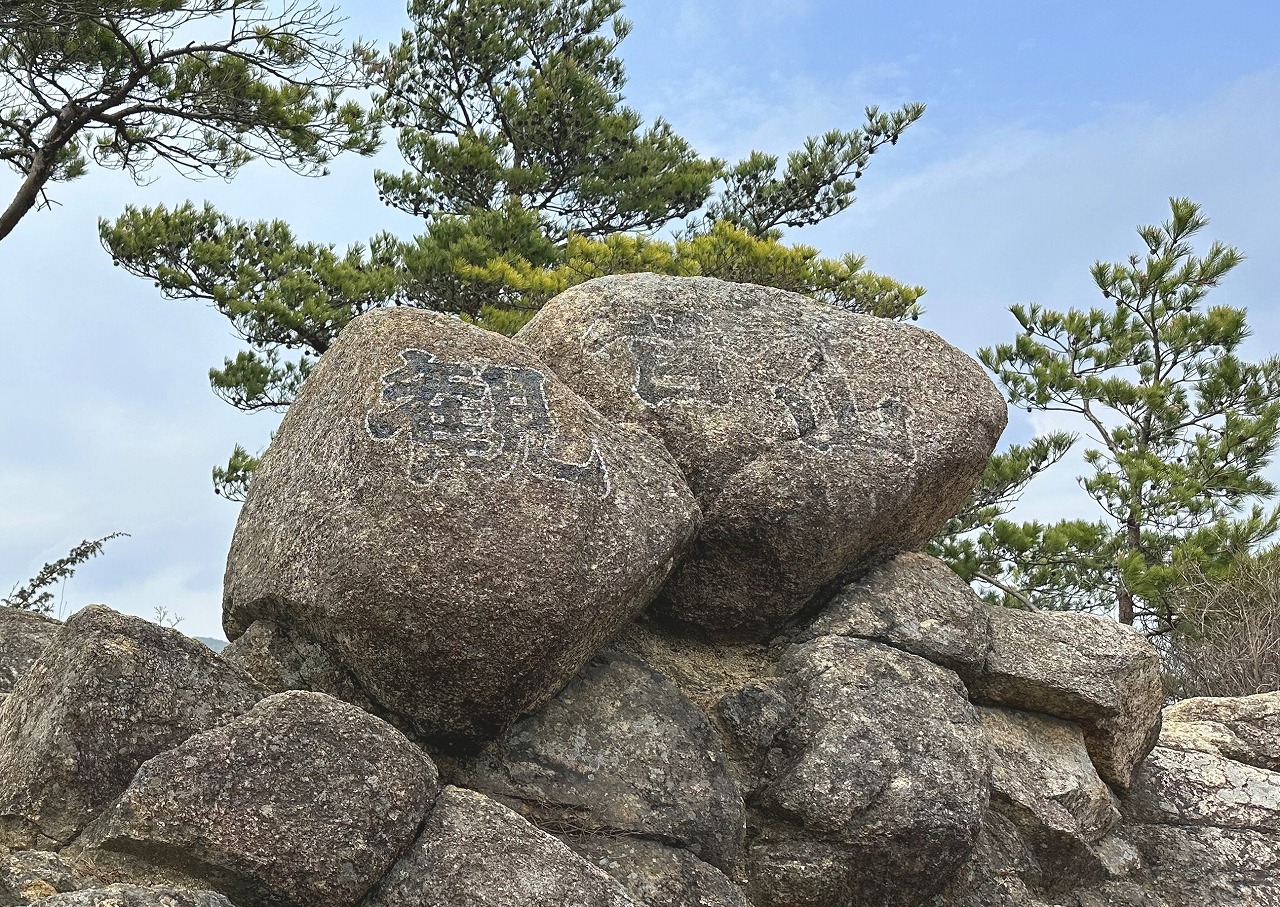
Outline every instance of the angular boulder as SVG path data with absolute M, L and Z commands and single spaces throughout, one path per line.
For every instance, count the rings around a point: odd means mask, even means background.
M 1193 698 L 1180 701 L 1164 709 L 1159 745 L 1171 749 L 1201 751 L 1274 772 L 1280 772 L 1280 692 L 1268 692 L 1245 697 L 1217 698 Z
M 1103 780 L 1122 790 L 1128 789 L 1135 769 L 1154 746 L 1159 735 L 1163 694 L 1159 653 L 1135 630 L 1111 619 L 1084 614 L 1029 612 L 990 606 L 990 647 L 981 672 L 965 678 L 975 702 L 1041 713 L 1076 722 L 1082 728 L 1091 759 Z
M 968 679 L 982 672 L 988 655 L 991 634 L 989 608 L 947 564 L 921 553 L 905 552 L 840 591 L 802 634 L 805 639 L 829 635 L 870 639 L 923 657 Z
M 1157 747 L 1143 765 L 1124 804 L 1125 824 L 1203 825 L 1223 829 L 1252 829 L 1280 835 L 1280 774 L 1240 763 L 1207 753 L 1182 751 Z
M 1158 652 L 1141 635 L 1111 619 L 1076 613 L 1028 612 L 986 604 L 942 562 L 919 553 L 903 553 L 838 592 L 797 638 L 804 641 L 829 635 L 873 640 L 922 657 L 959 673 L 975 702 L 1048 715 L 1079 724 L 1100 777 L 1108 783 L 1125 790 L 1134 770 L 1155 743 L 1160 729 L 1163 690 Z
M 490 737 L 551 697 L 655 594 L 698 527 L 699 510 L 678 469 L 662 446 L 644 433 L 617 427 L 578 397 L 526 348 L 450 316 L 410 309 L 382 309 L 353 320 L 313 370 L 264 456 L 240 516 L 228 559 L 224 596 L 224 627 L 233 641 L 260 618 L 295 627 L 328 650 L 379 707 L 409 720 L 418 731 L 443 746 L 467 746 Z
M 363 902 L 360 907 L 559 907 L 573 904 L 594 907 L 638 907 L 608 874 L 586 862 L 559 840 L 538 829 L 506 807 L 478 793 L 450 786 L 444 789 L 416 841 Z
M 61 629 L 62 624 L 41 614 L 26 610 L 0 606 L 0 697 L 10 693 L 16 682 L 35 662 Z
M 100 856 L 126 874 L 136 872 L 142 880 L 168 868 L 182 879 L 193 879 L 230 897 L 240 907 L 348 907 L 366 893 L 410 844 L 439 791 L 433 762 L 389 724 L 324 694 L 294 691 L 271 696 L 230 724 L 194 736 L 143 765 L 119 801 L 76 842 L 76 850 L 94 859 Z
M 814 596 L 897 552 L 921 547 L 960 506 L 981 474 L 1008 417 L 1005 400 L 976 362 L 932 333 L 892 321 L 850 313 L 784 290 L 705 279 L 640 274 L 597 278 L 570 289 L 551 301 L 516 335 L 580 394 L 617 423 L 640 426 L 662 440 L 682 467 L 705 513 L 706 524 L 694 549 L 665 589 L 659 606 L 672 617 L 726 635 L 761 636 L 801 611 Z
M 753 800 L 759 811 L 747 861 L 753 901 L 761 907 L 842 907 L 846 904 L 911 905 L 928 902 L 974 846 L 988 802 L 990 759 L 980 723 L 957 675 L 916 656 L 864 640 L 827 636 L 789 649 L 778 670 L 798 685 L 795 721 L 779 736 Z
M 979 714 L 992 755 L 991 807 L 1012 822 L 1037 865 L 1039 886 L 1046 888 L 1071 887 L 1102 876 L 1100 860 L 1091 848 L 1119 821 L 1118 801 L 1098 775 L 1089 758 L 1081 730 L 1077 725 L 1047 716 L 1003 709 L 979 708 Z
M 93 605 L 74 614 L 0 707 L 0 844 L 47 849 L 65 844 L 124 790 L 141 764 L 198 732 L 224 724 L 252 707 L 266 691 L 240 669 L 224 661 L 202 644 L 174 630 Z
M 526 717 L 457 770 L 460 781 L 509 804 L 543 828 L 646 837 L 684 847 L 708 862 L 725 868 L 736 861 L 744 833 L 744 803 L 721 747 L 704 714 L 672 683 L 636 657 L 608 651 L 597 657 L 554 699 L 534 715 Z
M 1141 853 L 1143 863 L 1141 875 L 1146 887 L 1175 907 L 1251 907 L 1280 904 L 1280 774 L 1206 752 L 1178 750 L 1157 746 L 1136 774 L 1125 804 L 1120 834 Z

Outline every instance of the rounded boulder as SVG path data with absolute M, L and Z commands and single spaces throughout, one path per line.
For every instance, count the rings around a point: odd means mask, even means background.
M 517 335 L 571 387 L 615 421 L 644 428 L 663 441 L 681 466 L 705 513 L 705 530 L 661 596 L 661 608 L 670 616 L 725 636 L 762 637 L 804 609 L 813 598 L 901 551 L 921 547 L 957 511 L 976 483 L 1008 419 L 1005 401 L 978 363 L 931 332 L 884 319 L 860 315 L 783 290 L 716 280 L 642 274 L 599 278 L 572 288 L 553 299 Z
M 317 364 L 291 407 L 253 479 L 230 549 L 224 592 L 224 628 L 233 641 L 259 618 L 296 630 L 326 649 L 375 704 L 439 745 L 466 747 L 495 734 L 554 695 L 610 637 L 647 605 L 698 528 L 700 512 L 674 461 L 652 437 L 616 426 L 583 401 L 524 347 L 453 317 L 412 309 L 383 309 L 354 319 Z

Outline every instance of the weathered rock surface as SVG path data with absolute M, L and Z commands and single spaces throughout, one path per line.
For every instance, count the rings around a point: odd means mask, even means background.
M 779 737 L 753 801 L 759 810 L 748 857 L 752 899 L 761 907 L 843 907 L 848 904 L 905 905 L 919 903 L 937 892 L 974 846 L 988 800 L 990 761 L 981 726 L 958 676 L 921 658 L 865 640 L 828 636 L 789 650 L 778 671 L 797 685 L 796 719 Z
M 1042 899 L 1034 883 L 1040 879 L 1039 865 L 1024 843 L 1017 828 L 1011 820 L 993 809 L 983 817 L 982 827 L 973 849 L 965 862 L 948 880 L 944 891 L 928 903 L 933 907 L 1049 907 L 1048 899 Z
M 1102 797 L 1084 796 L 1093 786 L 1081 783 L 1068 798 L 1052 797 L 1056 805 L 1068 807 L 1076 822 L 1051 829 L 1052 805 L 1035 793 L 1064 787 L 1061 779 L 1089 777 L 1078 755 L 1056 768 L 1036 754 L 1055 750 L 1052 739 L 1063 735 L 1025 726 L 1024 746 L 1009 746 L 1010 734 L 990 722 L 996 710 L 982 710 L 989 737 L 995 745 L 991 806 L 975 849 L 935 905 L 940 907 L 1280 907 L 1280 774 L 1229 759 L 1211 748 L 1157 746 L 1138 769 L 1117 823 L 1098 838 L 1097 831 L 1107 824 Z M 1266 704 L 1246 699 L 1234 705 L 1227 701 L 1190 702 L 1169 707 L 1166 714 L 1190 716 L 1243 714 L 1254 720 L 1267 715 Z M 1198 723 L 1171 720 L 1162 736 L 1182 745 Z M 1034 722 L 1049 722 L 1040 716 L 1027 716 Z
M 1280 691 L 1235 698 L 1194 698 L 1181 701 L 1165 709 L 1159 744 L 1165 748 L 1205 752 L 1274 772 L 1280 772 Z
M 349 671 L 343 668 L 323 646 L 307 638 L 296 629 L 282 626 L 271 620 L 257 620 L 234 642 L 225 647 L 220 654 L 223 658 L 238 665 L 272 692 L 303 690 L 325 693 L 372 712 L 374 707 Z
M 960 674 L 962 678 L 973 678 L 983 672 L 991 644 L 990 609 L 945 563 L 921 553 L 909 552 L 898 555 L 840 591 L 802 635 L 807 639 L 830 635 L 866 638 L 915 654 Z
M 123 791 L 142 762 L 181 743 L 194 733 L 223 724 L 253 706 L 266 692 L 240 669 L 219 659 L 212 651 L 181 633 L 95 605 L 74 614 L 0 707 L 0 845 L 47 848 L 63 845 Z
M 86 887 L 83 880 L 72 866 L 57 853 L 46 851 L 22 851 L 12 852 L 0 847 L 0 907 L 16 907 L 44 899 L 60 893 L 72 891 Z
M 1046 889 L 1068 888 L 1103 877 L 1101 863 L 1091 846 L 1104 837 L 1119 819 L 1118 801 L 1094 769 L 1088 755 L 1082 733 L 1077 725 L 1038 714 L 982 707 L 978 710 L 992 755 L 991 806 L 1015 825 L 1023 846 L 1030 850 L 1037 865 L 1037 884 Z
M 1025 820 L 1030 810 L 1011 809 L 1003 776 L 1019 772 L 1024 791 L 1041 773 L 1034 760 L 1019 760 L 1014 749 L 998 755 L 993 777 L 992 812 L 986 817 L 977 848 L 934 907 L 1218 907 L 1276 907 L 1280 901 L 1280 775 L 1207 752 L 1160 747 L 1156 747 L 1135 774 L 1130 792 L 1122 802 L 1120 822 L 1090 844 L 1082 822 L 1074 843 L 1058 832 L 1058 848 L 1047 846 L 1043 830 Z M 1047 783 L 1060 776 L 1049 773 L 1042 778 Z
M 15 683 L 35 662 L 57 634 L 62 626 L 60 622 L 31 611 L 0 606 L 0 697 L 10 693 Z
M 1201 825 L 1223 828 L 1280 832 L 1280 774 L 1204 753 L 1172 750 L 1159 746 L 1142 767 L 1139 783 L 1135 785 L 1125 802 L 1125 823 Z
M 1104 780 L 1127 783 L 1158 733 L 1161 696 L 1158 655 L 1143 639 L 1116 624 L 1084 616 L 1020 612 L 987 606 L 942 563 L 921 554 L 903 553 L 842 590 L 797 638 L 816 641 L 831 635 L 850 640 L 873 640 L 957 671 L 976 702 L 1001 703 L 1018 709 L 980 708 L 985 742 L 992 754 L 991 800 L 975 847 L 936 902 L 947 907 L 1029 907 L 1146 904 L 1150 888 L 1140 877 L 1141 855 L 1113 830 L 1118 820 L 1117 801 Z
M 956 511 L 976 482 L 1008 418 L 1005 401 L 977 363 L 930 332 L 883 319 L 857 315 L 785 291 L 707 279 L 677 279 L 647 274 L 598 278 L 553 298 L 517 335 L 580 394 L 616 422 L 643 427 L 664 442 L 682 467 L 705 512 L 706 524 L 694 549 L 665 589 L 660 605 L 668 614 L 714 631 L 759 636 L 802 610 L 817 593 L 898 551 L 920 547 Z
M 986 605 L 941 562 L 920 553 L 904 553 L 840 591 L 798 638 L 811 639 L 829 635 L 871 639 L 923 657 L 959 673 L 976 702 L 1041 713 L 1080 724 L 1092 758 L 1102 779 L 1124 790 L 1135 767 L 1152 747 L 1159 733 L 1163 693 L 1158 652 L 1137 633 L 1113 620 L 1074 613 L 1028 612 Z
M 441 744 L 469 744 L 492 736 L 554 695 L 602 645 L 649 602 L 698 528 L 699 511 L 675 463 L 652 437 L 614 425 L 574 394 L 524 347 L 448 316 L 408 309 L 382 309 L 354 320 L 317 365 L 284 420 L 255 478 L 232 544 L 225 583 L 224 626 L 233 640 L 260 618 L 299 628 L 350 670 L 370 698 Z
M 1035 613 L 995 607 L 988 609 L 992 641 L 981 673 L 966 679 L 974 701 L 1047 714 L 1080 724 L 1092 761 L 1103 780 L 1123 790 L 1128 787 L 1135 769 L 1158 739 L 1163 692 L 1158 652 L 1136 632 L 1110 619 L 1074 613 Z
M 951 879 L 945 891 L 931 902 L 931 907 L 1172 907 L 1154 892 L 1149 879 L 1144 878 L 1141 857 L 1130 844 L 1112 833 L 1085 848 L 1072 847 L 1073 858 L 1048 852 L 1027 836 L 1028 831 L 999 811 L 997 800 L 993 795 L 993 809 L 984 818 L 982 831 L 968 860 Z M 1069 867 L 1074 862 L 1081 874 L 1074 875 Z
M 369 890 L 412 842 L 438 791 L 435 767 L 423 753 L 387 723 L 324 694 L 294 691 L 271 696 L 229 725 L 199 734 L 143 765 L 123 796 L 76 844 L 91 856 L 117 854 L 130 859 L 113 861 L 126 872 L 134 861 L 145 879 L 153 867 L 173 870 L 180 878 L 196 880 L 229 896 L 241 907 L 347 907 Z
M 37 902 L 40 907 L 237 907 L 223 896 L 214 892 L 171 888 L 156 888 L 116 884 L 100 888 L 89 889 L 55 896 Z
M 1274 907 L 1280 904 L 1280 837 L 1273 831 L 1210 826 L 1135 825 L 1125 827 L 1125 835 L 1142 854 L 1145 868 L 1140 889 L 1154 895 L 1170 907 Z
M 723 873 L 684 850 L 640 838 L 621 836 L 572 835 L 565 837 L 566 843 L 589 862 L 605 871 L 621 884 L 636 901 L 645 907 L 752 907 L 740 891 Z
M 1125 803 L 1121 835 L 1142 854 L 1147 885 L 1174 907 L 1197 907 L 1210 904 L 1222 907 L 1268 906 L 1280 904 L 1280 774 L 1205 752 L 1174 750 L 1159 745 L 1135 776 L 1133 787 Z
M 478 793 L 451 786 L 444 789 L 416 841 L 363 902 L 360 907 L 567 907 L 571 905 L 598 907 L 636 907 L 636 902 L 607 874 L 584 860 L 559 840 L 538 829 L 506 807 Z
M 751 679 L 739 689 L 723 695 L 716 704 L 716 713 L 734 745 L 734 751 L 745 764 L 745 771 L 748 777 L 755 779 L 760 777 L 780 735 L 789 728 L 796 718 L 796 705 L 784 690 L 790 685 L 769 679 Z
M 592 661 L 577 678 L 539 712 L 520 721 L 461 768 L 460 782 L 505 801 L 541 827 L 557 831 L 591 832 L 646 837 L 681 846 L 709 862 L 724 867 L 736 860 L 744 832 L 744 807 L 741 792 L 729 773 L 727 760 L 704 715 L 672 683 L 636 657 L 608 651 Z
M 677 685 L 686 696 L 706 711 L 712 709 L 722 697 L 737 690 L 752 679 L 772 674 L 778 658 L 787 645 L 787 640 L 781 637 L 767 644 L 756 641 L 709 639 L 701 634 L 687 634 L 684 628 L 662 620 L 649 612 L 627 626 L 613 642 L 611 647 L 638 657 Z

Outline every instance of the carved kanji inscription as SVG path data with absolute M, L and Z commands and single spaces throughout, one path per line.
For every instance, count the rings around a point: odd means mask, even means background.
M 531 368 L 442 361 L 424 350 L 410 349 L 399 353 L 404 364 L 381 376 L 383 386 L 378 405 L 366 414 L 366 428 L 374 440 L 407 440 L 413 446 L 408 478 L 419 484 L 430 484 L 446 470 L 464 468 L 504 472 L 522 469 L 538 477 L 587 486 L 600 498 L 608 494 L 608 471 L 595 444 L 584 462 L 560 456 L 561 439 L 545 393 L 546 375 Z

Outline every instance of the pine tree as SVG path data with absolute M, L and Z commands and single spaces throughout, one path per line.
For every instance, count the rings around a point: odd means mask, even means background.
M 362 64 L 371 59 L 366 47 L 345 48 L 336 38 L 336 15 L 314 4 L 292 3 L 273 13 L 264 0 L 132 0 L 128 3 L 79 0 L 6 0 L 0 7 L 0 159 L 22 178 L 9 204 L 0 208 L 0 240 L 7 236 L 33 208 L 49 206 L 49 186 L 82 177 L 91 163 L 124 170 L 139 181 L 158 160 L 186 174 L 228 177 L 253 158 L 277 161 L 303 173 L 320 173 L 331 157 L 343 151 L 372 152 L 378 145 L 377 125 L 357 104 L 341 100 L 344 90 L 363 84 Z
M 1091 441 L 1084 460 L 1091 471 L 1079 481 L 1102 513 L 1097 520 L 1019 523 L 997 518 L 977 541 L 975 560 L 998 568 L 998 583 L 1010 597 L 1043 607 L 1101 609 L 1157 634 L 1175 629 L 1179 615 L 1169 592 L 1191 567 L 1212 576 L 1276 531 L 1280 515 L 1261 506 L 1277 489 L 1263 474 L 1280 440 L 1280 358 L 1248 363 L 1238 353 L 1248 334 L 1245 309 L 1205 305 L 1206 295 L 1244 259 L 1237 250 L 1216 241 L 1199 257 L 1191 243 L 1208 222 L 1194 202 L 1175 197 L 1168 222 L 1139 228 L 1144 250 L 1119 263 L 1095 262 L 1091 276 L 1110 307 L 1058 312 L 1034 305 L 1011 308 L 1022 329 L 1015 342 L 980 351 L 980 359 L 998 376 L 1012 405 L 1075 416 Z
M 661 119 L 648 125 L 621 101 L 625 75 L 616 50 L 631 26 L 619 16 L 622 0 L 412 0 L 412 29 L 375 65 L 377 114 L 396 129 L 407 171 L 374 174 L 380 199 L 423 220 L 424 232 L 408 241 L 384 233 L 344 252 L 324 243 L 300 242 L 284 222 L 240 222 L 205 205 L 132 209 L 101 228 L 102 241 L 118 265 L 157 284 L 166 296 L 209 301 L 228 318 L 249 348 L 210 372 L 215 391 L 240 409 L 285 408 L 316 359 L 351 319 L 375 306 L 406 305 L 454 313 L 495 330 L 513 333 L 554 293 L 594 276 L 647 270 L 764 283 L 818 295 L 850 308 L 898 317 L 915 314 L 921 290 L 866 271 L 862 258 L 821 259 L 813 248 L 783 245 L 781 228 L 813 223 L 848 207 L 871 155 L 897 139 L 924 111 L 919 104 L 888 113 L 869 107 L 863 127 L 813 138 L 785 161 L 757 152 L 736 166 L 701 157 Z M 240 447 L 226 467 L 215 470 L 215 487 L 226 496 L 240 497 L 256 460 Z

